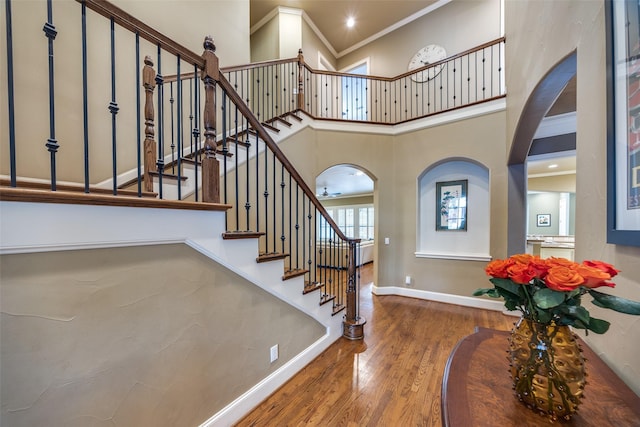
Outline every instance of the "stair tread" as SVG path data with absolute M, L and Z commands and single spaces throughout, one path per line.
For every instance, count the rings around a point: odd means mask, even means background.
M 241 239 L 258 238 L 266 234 L 264 232 L 244 231 L 228 231 L 224 233 L 223 232 L 222 236 L 224 240 Z
M 320 305 L 323 305 L 334 300 L 335 300 L 336 296 L 335 295 L 323 294 L 321 297 L 320 301 Z
M 345 310 L 346 306 L 343 304 L 338 304 L 333 307 L 332 316 L 334 316 L 344 310 Z
M 303 294 L 307 294 L 320 289 L 322 288 L 323 284 L 322 284 L 318 282 L 306 282 L 303 290 Z
M 306 274 L 310 271 L 309 270 L 299 269 L 294 269 L 290 270 L 287 270 L 282 277 L 282 280 L 286 280 L 301 276 Z
M 259 263 L 266 262 L 270 261 L 283 259 L 289 257 L 289 253 L 282 253 L 275 252 L 271 253 L 261 253 L 255 260 Z

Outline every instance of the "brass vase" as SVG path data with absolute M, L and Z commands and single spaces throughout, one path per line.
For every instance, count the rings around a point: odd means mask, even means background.
M 553 421 L 560 419 L 569 420 L 577 410 L 586 383 L 585 362 L 578 343 L 568 326 L 546 325 L 522 317 L 516 324 L 509 338 L 509 351 L 510 369 L 516 394 L 520 401 L 541 415 L 547 416 Z

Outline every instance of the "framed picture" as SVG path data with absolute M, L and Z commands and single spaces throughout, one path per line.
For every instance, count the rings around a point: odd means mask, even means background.
M 607 233 L 607 242 L 621 245 L 640 246 L 640 16 L 640 3 L 636 0 L 607 0 L 606 5 L 607 43 Z
M 436 182 L 436 231 L 467 231 L 467 190 L 468 180 L 457 180 L 459 181 Z
M 551 225 L 551 215 L 549 214 L 537 214 L 537 227 L 550 227 Z

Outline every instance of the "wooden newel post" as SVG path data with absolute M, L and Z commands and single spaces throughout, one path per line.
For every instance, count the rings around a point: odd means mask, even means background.
M 219 203 L 220 199 L 219 180 L 220 182 L 219 169 L 219 163 L 216 157 L 216 83 L 219 78 L 219 72 L 218 59 L 215 53 L 215 47 L 214 42 L 211 36 L 206 36 L 204 42 L 204 53 L 202 54 L 205 64 L 202 77 L 205 89 L 205 101 L 203 117 L 204 123 L 204 134 L 205 138 L 204 147 L 204 156 L 202 160 L 202 198 L 203 202 L 214 203 Z
M 346 294 L 346 313 L 343 322 L 343 336 L 348 339 L 354 340 L 364 339 L 364 325 L 367 321 L 358 315 L 358 299 L 356 273 L 356 258 L 357 242 L 351 240 L 347 242 L 349 246 L 348 257 L 348 284 Z
M 302 49 L 299 49 L 298 54 L 298 82 L 297 105 L 297 110 L 304 110 L 304 90 L 303 81 L 304 59 Z
M 153 180 L 150 175 L 150 172 L 156 172 L 157 168 L 155 159 L 156 153 L 156 146 L 154 124 L 154 112 L 153 97 L 155 86 L 156 86 L 154 65 L 150 56 L 145 56 L 142 74 L 145 93 L 144 115 L 145 119 L 144 162 L 144 171 L 143 178 L 145 191 L 150 192 L 154 192 L 153 184 Z

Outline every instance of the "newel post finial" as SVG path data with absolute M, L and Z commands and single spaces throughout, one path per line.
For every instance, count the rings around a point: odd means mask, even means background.
M 212 36 L 206 36 L 203 43 L 204 51 L 202 55 L 204 62 L 204 67 L 202 71 L 202 80 L 204 84 L 205 96 L 205 100 L 203 116 L 205 141 L 204 144 L 204 157 L 202 160 L 202 193 L 204 202 L 216 203 L 220 203 L 219 178 L 219 163 L 216 157 L 216 87 L 217 82 L 219 79 L 219 67 L 218 58 L 215 53 L 215 45 Z

